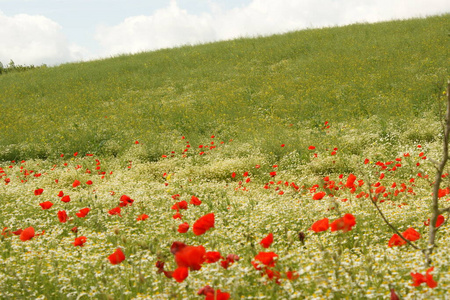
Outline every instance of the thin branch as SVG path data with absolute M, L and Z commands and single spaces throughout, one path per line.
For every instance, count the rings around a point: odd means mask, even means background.
M 377 203 L 373 198 L 372 193 L 370 190 L 370 185 L 371 187 L 370 181 L 368 182 L 369 188 L 369 196 L 372 203 L 376 208 L 378 212 L 386 224 L 402 239 L 408 244 L 417 250 L 423 250 L 421 249 L 403 236 L 398 230 L 398 229 L 389 222 L 379 207 Z

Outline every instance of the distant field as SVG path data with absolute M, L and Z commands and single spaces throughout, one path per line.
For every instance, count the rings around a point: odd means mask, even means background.
M 446 299 L 450 286 L 450 213 L 442 213 L 430 267 L 425 267 L 422 253 L 401 241 L 381 218 L 372 202 L 376 202 L 390 223 L 418 247 L 427 248 L 432 189 L 436 169 L 433 162 L 441 160 L 444 116 L 449 68 L 450 14 L 428 18 L 300 31 L 282 35 L 191 46 L 89 62 L 0 74 L 0 299 L 292 299 L 395 299 L 394 294 L 404 299 Z M 442 177 L 439 204 L 442 209 L 450 205 L 450 179 L 448 167 Z

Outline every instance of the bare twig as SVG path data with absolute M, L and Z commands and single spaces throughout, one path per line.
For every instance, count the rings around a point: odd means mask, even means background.
M 386 224 L 402 239 L 409 245 L 413 247 L 413 248 L 417 250 L 421 250 L 421 249 L 403 236 L 396 227 L 389 222 L 379 207 L 375 199 L 373 199 L 372 193 L 369 188 L 369 195 L 370 199 L 372 203 L 376 208 L 378 212 Z M 368 183 L 369 187 L 370 187 L 371 186 L 370 181 Z

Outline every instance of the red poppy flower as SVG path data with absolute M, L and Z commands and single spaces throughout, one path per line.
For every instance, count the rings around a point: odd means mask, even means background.
M 189 225 L 186 221 L 185 223 L 181 224 L 178 226 L 178 230 L 176 230 L 180 233 L 186 233 L 189 229 Z
M 260 243 L 263 246 L 261 247 L 268 248 L 273 242 L 273 234 L 271 233 L 269 233 L 266 237 L 262 239 Z
M 36 195 L 41 195 L 42 194 L 44 190 L 41 188 L 40 189 L 36 189 L 34 192 L 35 195 L 38 196 Z
M 182 282 L 188 277 L 189 273 L 188 268 L 186 267 L 179 267 L 171 274 L 174 279 L 178 282 L 180 283 Z
M 63 197 L 64 196 L 64 192 L 62 191 L 61 190 L 58 194 L 58 197 Z
M 89 180 L 85 183 L 88 185 L 92 185 L 94 183 L 90 180 Z
M 347 232 L 351 230 L 354 225 L 356 225 L 355 217 L 351 214 L 345 214 L 344 217 L 340 218 L 336 220 L 330 224 L 331 229 L 332 233 L 333 231 L 342 230 L 343 232 Z
M 177 241 L 176 241 L 172 243 L 170 250 L 173 255 L 177 255 L 175 254 L 180 251 L 184 248 L 188 246 L 185 243 Z
M 329 220 L 328 218 L 324 218 L 324 219 L 319 220 L 314 223 L 311 227 L 310 230 L 312 230 L 316 232 L 320 232 L 328 230 L 329 226 Z
M 77 216 L 81 218 L 83 218 L 89 213 L 90 209 L 91 208 L 84 208 L 80 210 L 78 211 L 80 212 L 76 213 L 76 217 Z
M 390 296 L 390 300 L 400 300 L 400 299 L 397 294 L 396 295 L 395 289 L 391 288 L 390 291 L 391 292 Z
M 237 177 L 236 176 L 236 173 L 234 171 L 231 176 L 233 178 Z
M 110 210 L 109 209 L 109 214 L 112 215 L 117 215 L 121 216 L 121 208 L 119 207 L 115 207 L 117 208 L 114 208 Z
M 276 171 L 272 171 L 271 173 L 270 171 L 270 176 L 273 177 L 274 177 L 278 174 L 277 173 Z
M 64 211 L 58 211 L 57 215 L 58 215 L 59 220 L 61 223 L 65 223 L 67 221 L 68 217 L 66 211 L 62 210 Z
M 86 244 L 87 238 L 85 236 L 82 236 L 75 238 L 75 241 L 73 243 L 74 246 L 78 246 L 82 247 L 84 244 L 85 242 Z
M 422 275 L 421 273 L 412 273 L 411 271 L 411 277 L 412 275 L 413 282 L 412 286 L 416 286 L 416 287 L 422 284 L 422 283 L 426 283 L 430 288 L 434 288 L 437 287 L 437 282 L 433 280 L 433 278 L 431 274 L 429 274 L 433 271 L 434 267 L 430 267 L 426 272 L 426 275 Z
M 441 226 L 445 221 L 445 219 L 443 215 L 439 215 L 437 218 L 436 224 L 436 228 Z M 430 224 L 430 219 L 428 219 L 424 224 L 425 226 L 429 226 Z
M 207 285 L 206 285 L 197 292 L 197 295 L 205 295 L 205 296 L 212 293 L 213 294 L 214 294 L 214 290 L 211 286 Z
M 53 203 L 49 201 L 47 201 L 39 204 L 42 208 L 43 209 L 45 210 L 51 208 L 53 205 Z
M 214 213 L 208 213 L 197 220 L 193 225 L 193 231 L 195 235 L 199 235 L 203 234 L 211 228 L 214 227 L 215 217 L 214 218 Z
M 411 227 L 402 233 L 402 234 L 405 238 L 411 241 L 415 241 L 421 238 L 420 233 L 415 230 L 415 229 Z
M 129 205 L 131 206 L 134 201 L 134 200 L 130 198 L 130 197 L 126 195 L 122 195 L 120 199 L 120 203 L 119 206 L 122 207 Z
M 176 213 L 171 217 L 174 219 L 182 219 L 182 215 L 178 212 Z
M 137 221 L 142 221 L 148 218 L 149 218 L 149 216 L 145 214 L 140 215 L 137 219 Z
M 260 270 L 261 270 L 260 264 L 262 264 L 266 266 L 267 267 L 274 267 L 275 265 L 275 258 L 279 257 L 278 256 L 276 253 L 272 252 L 260 252 L 254 257 L 254 261 L 251 262 L 255 269 Z
M 197 206 L 201 204 L 202 203 L 196 196 L 192 196 L 190 202 L 190 204 L 192 204 Z
M 223 258 L 220 252 L 214 251 L 207 251 L 204 256 L 206 264 L 207 263 L 214 263 L 218 261 L 222 258 Z
M 62 201 L 66 203 L 70 202 L 70 200 L 71 200 L 69 195 L 66 195 L 62 197 L 61 200 Z
M 313 199 L 316 200 L 320 200 L 327 194 L 324 192 L 317 192 L 319 193 L 314 194 Z
M 18 229 L 18 230 L 11 232 L 15 235 L 19 235 L 24 231 L 22 229 Z
M 389 241 L 388 244 L 389 247 L 397 246 L 401 246 L 405 244 L 406 244 L 406 240 L 405 242 L 399 235 L 395 234 L 394 234 Z
M 316 147 L 311 145 L 311 146 L 308 147 L 308 150 L 312 150 L 316 149 Z
M 187 202 L 183 200 L 183 201 L 178 202 L 174 204 L 171 208 L 172 209 L 179 211 L 177 210 L 181 209 L 186 209 L 188 208 L 188 204 Z
M 74 188 L 80 185 L 81 183 L 79 182 L 81 181 L 75 180 L 72 185 Z
M 28 227 L 20 233 L 20 240 L 25 241 L 32 239 L 35 235 L 35 231 L 33 227 Z
M 206 294 L 205 300 L 228 300 L 230 297 L 229 293 L 225 292 L 221 292 L 220 288 L 213 293 L 210 293 Z
M 121 249 L 119 248 L 117 248 L 115 252 L 109 256 L 108 257 L 109 261 L 110 259 L 111 264 L 115 265 L 120 263 L 125 260 L 125 256 Z
M 185 246 L 175 254 L 175 260 L 178 267 L 184 267 L 189 268 L 192 270 L 199 270 L 204 262 L 205 261 L 205 257 L 206 252 L 204 247 L 200 245 L 201 246 Z
M 292 280 L 298 279 L 300 275 L 295 271 L 289 271 L 287 273 L 286 271 L 286 276 L 289 280 L 293 281 Z

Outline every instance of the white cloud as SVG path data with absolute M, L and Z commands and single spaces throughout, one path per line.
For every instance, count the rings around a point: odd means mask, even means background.
M 19 14 L 11 17 L 4 15 L 0 10 L 0 39 L 1 43 L 0 52 L 0 61 L 5 65 L 9 64 L 10 60 L 14 61 L 16 65 L 28 65 L 32 64 L 37 65 L 45 64 L 52 65 L 69 61 L 79 60 L 87 54 L 85 50 L 80 48 L 75 45 L 70 45 L 65 37 L 62 33 L 62 28 L 55 22 L 43 16 L 35 15 Z
M 199 15 L 188 14 L 187 11 L 179 8 L 175 1 L 171 1 L 171 4 L 166 8 L 155 11 L 154 15 L 146 16 L 138 16 L 127 18 L 121 23 L 113 27 L 99 26 L 96 34 L 96 38 L 105 50 L 104 54 L 109 55 L 113 54 L 139 52 L 144 50 L 170 47 L 192 43 L 202 42 L 216 39 L 212 25 L 213 23 L 212 16 L 207 14 Z
M 245 36 L 265 35 L 315 27 L 342 25 L 359 22 L 374 22 L 386 20 L 416 17 L 445 13 L 450 11 L 450 2 L 446 0 L 348 0 L 344 1 L 332 0 L 253 0 L 249 4 L 228 10 L 224 10 L 217 2 L 210 0 L 210 12 L 199 15 L 191 14 L 180 8 L 175 0 L 171 0 L 170 5 L 151 14 L 127 18 L 121 23 L 113 27 L 103 26 L 97 29 L 96 38 L 104 49 L 103 55 L 112 55 L 122 53 L 131 53 L 162 48 L 228 39 Z

